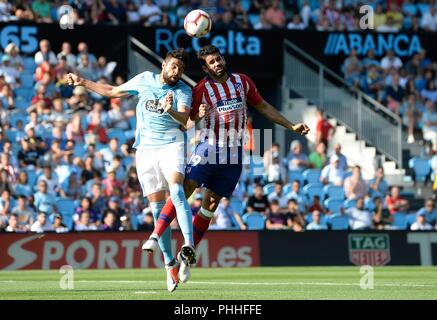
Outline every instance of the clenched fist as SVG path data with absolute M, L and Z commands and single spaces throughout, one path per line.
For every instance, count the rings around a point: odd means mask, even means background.
M 297 123 L 299 124 L 295 124 L 292 128 L 293 131 L 301 135 L 306 135 L 310 130 L 308 126 L 306 124 L 302 123 Z
M 75 74 L 71 73 L 68 73 L 66 76 L 66 81 L 68 85 L 74 86 L 78 86 L 83 85 L 84 81 L 84 79 Z
M 206 104 L 202 104 L 199 106 L 199 110 L 198 115 L 199 119 L 202 119 L 206 114 L 207 106 Z

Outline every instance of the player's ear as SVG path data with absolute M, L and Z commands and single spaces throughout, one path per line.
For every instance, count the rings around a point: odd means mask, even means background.
M 166 62 L 167 61 L 163 60 L 162 65 L 162 69 L 164 69 L 166 64 Z
M 208 73 L 208 69 L 203 63 L 202 68 L 202 70 L 206 73 Z

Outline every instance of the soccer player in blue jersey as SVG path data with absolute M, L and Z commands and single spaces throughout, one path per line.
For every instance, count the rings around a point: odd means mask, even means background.
M 71 73 L 67 75 L 67 81 L 69 85 L 80 86 L 106 97 L 125 97 L 131 95 L 137 95 L 139 99 L 136 109 L 137 121 L 134 148 L 136 148 L 136 165 L 139 179 L 144 195 L 150 203 L 156 221 L 165 203 L 165 192 L 169 190 L 171 199 L 176 208 L 178 221 L 186 243 L 181 247 L 181 256 L 195 258 L 193 235 L 192 216 L 190 208 L 185 195 L 183 186 L 185 167 L 184 133 L 180 128 L 186 124 L 189 116 L 192 99 L 192 93 L 190 88 L 180 80 L 186 64 L 187 56 L 183 49 L 177 49 L 167 53 L 162 65 L 161 73 L 157 74 L 147 71 L 139 74 L 127 82 L 119 86 L 113 86 L 94 82 Z M 169 228 L 159 239 L 159 245 L 163 253 L 167 271 L 167 287 L 170 292 L 174 291 L 178 284 L 179 261 L 174 258 L 171 248 L 171 232 Z

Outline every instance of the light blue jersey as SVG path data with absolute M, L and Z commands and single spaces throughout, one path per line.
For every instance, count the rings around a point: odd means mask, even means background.
M 173 104 L 172 109 L 177 111 L 179 106 L 183 106 L 190 108 L 192 100 L 191 88 L 180 80 L 175 86 L 160 83 L 160 75 L 147 71 L 136 76 L 119 87 L 121 89 L 132 94 L 138 95 L 139 101 L 136 108 L 136 118 L 137 116 L 136 126 L 135 141 L 133 147 L 137 149 L 141 148 L 146 149 L 159 148 L 172 143 L 184 143 L 184 133 L 180 129 L 180 124 L 167 113 L 163 113 L 163 104 L 168 93 L 172 90 L 173 96 Z

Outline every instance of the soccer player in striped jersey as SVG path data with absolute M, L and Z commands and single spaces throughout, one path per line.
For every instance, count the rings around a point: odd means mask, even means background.
M 252 80 L 245 74 L 228 72 L 225 61 L 218 48 L 209 45 L 198 51 L 198 58 L 203 63 L 202 68 L 207 75 L 193 88 L 193 101 L 190 113 L 190 119 L 198 122 L 204 116 L 206 124 L 201 133 L 201 141 L 196 147 L 193 155 L 186 169 L 184 185 L 185 193 L 188 198 L 199 186 L 207 187 L 201 209 L 195 217 L 193 223 L 194 239 L 195 247 L 199 243 L 207 229 L 217 207 L 222 197 L 230 197 L 241 175 L 244 139 L 246 124 L 248 104 L 269 120 L 302 135 L 306 135 L 309 130 L 308 126 L 302 123 L 295 124 L 289 121 L 283 116 L 271 105 L 263 99 Z M 142 248 L 152 253 L 156 248 L 158 240 L 175 216 L 174 206 L 169 199 L 161 212 L 153 232 Z M 179 276 L 181 282 L 187 282 L 190 276 L 189 266 L 197 261 L 191 256 L 178 254 L 177 258 L 181 264 Z

